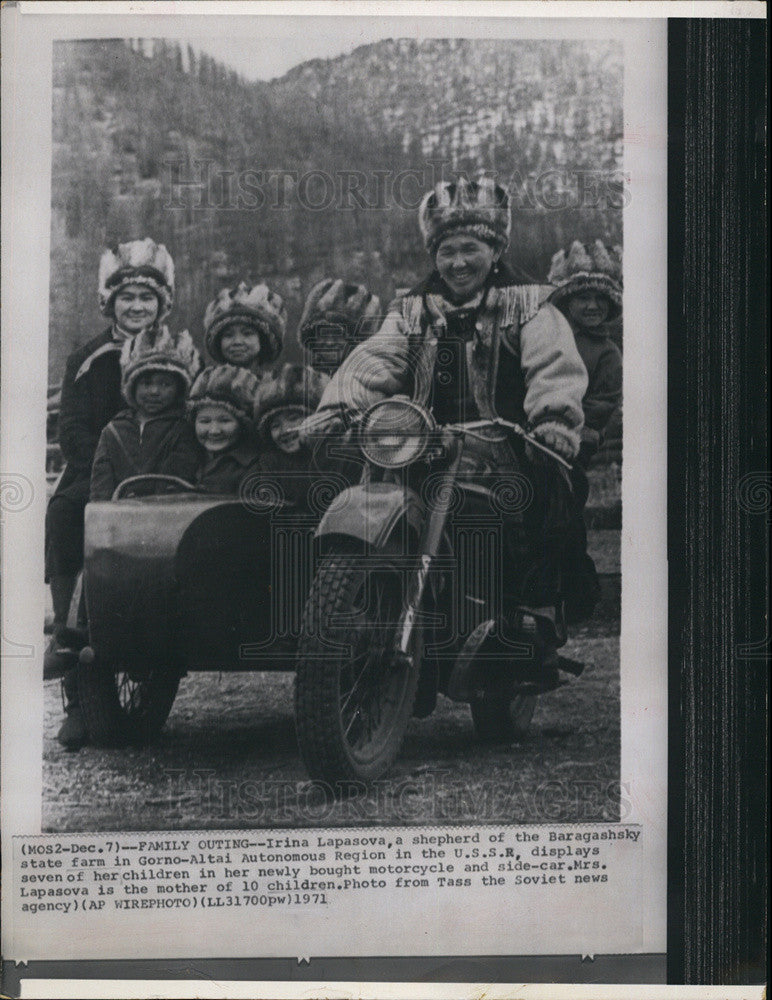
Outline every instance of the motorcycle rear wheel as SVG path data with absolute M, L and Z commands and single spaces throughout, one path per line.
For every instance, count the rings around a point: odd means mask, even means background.
M 393 654 L 394 637 L 403 606 L 405 575 L 397 566 L 381 561 L 376 568 L 354 555 L 330 555 L 323 560 L 315 577 L 306 606 L 298 648 L 295 690 L 295 719 L 300 752 L 310 777 L 336 786 L 340 782 L 376 780 L 388 770 L 398 753 L 413 709 L 418 677 L 417 658 L 401 660 Z
M 111 669 L 109 665 L 96 661 L 90 664 L 78 663 L 78 693 L 81 710 L 91 742 L 97 746 L 108 747 L 147 743 L 159 735 L 170 713 L 180 683 L 180 672 L 166 667 L 149 667 L 139 673 L 116 669 Z
M 482 742 L 499 743 L 523 740 L 528 735 L 536 705 L 536 696 L 523 694 L 512 696 L 496 687 L 492 686 L 472 692 L 470 700 L 471 714 L 477 737 Z

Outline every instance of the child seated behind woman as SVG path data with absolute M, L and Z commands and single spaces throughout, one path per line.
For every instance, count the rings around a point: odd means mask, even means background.
M 262 283 L 252 287 L 243 282 L 232 289 L 223 289 L 207 307 L 204 318 L 204 327 L 207 351 L 215 362 L 248 369 L 259 376 L 268 371 L 281 352 L 286 328 L 286 311 L 281 297 Z
M 90 497 L 91 501 L 110 500 L 119 483 L 132 476 L 152 473 L 171 475 L 190 481 L 195 477 L 200 460 L 200 453 L 194 433 L 185 418 L 185 397 L 200 366 L 200 358 L 187 331 L 174 335 L 165 327 L 145 331 L 124 343 L 121 354 L 121 390 L 129 408 L 120 411 L 105 427 L 99 439 L 91 472 Z
M 621 250 L 608 248 L 599 240 L 586 246 L 575 240 L 567 253 L 561 250 L 553 256 L 548 282 L 555 287 L 548 299 L 565 314 L 571 327 L 577 348 L 588 373 L 588 385 L 582 403 L 585 420 L 578 458 L 579 465 L 586 469 L 602 443 L 606 428 L 622 403 L 622 354 L 610 336 L 608 324 L 622 316 L 622 263 Z
M 331 377 L 356 346 L 375 332 L 380 327 L 383 317 L 380 300 L 363 285 L 346 283 L 341 279 L 325 278 L 314 286 L 308 294 L 298 328 L 298 337 L 310 366 L 318 372 Z
M 217 494 L 238 494 L 244 480 L 260 471 L 257 443 L 252 418 L 255 396 L 260 380 L 245 368 L 226 364 L 209 367 L 203 370 L 192 387 L 188 403 L 188 413 L 195 429 L 196 438 L 206 455 L 196 477 L 196 487 L 202 491 Z
M 584 424 L 578 456 L 573 475 L 574 509 L 563 555 L 563 588 L 566 617 L 570 624 L 589 619 L 601 596 L 600 584 L 593 561 L 587 550 L 587 533 L 582 511 L 588 496 L 588 480 L 584 473 L 601 445 L 606 429 L 622 402 L 622 354 L 609 335 L 608 323 L 622 317 L 622 250 L 607 248 L 599 239 L 587 246 L 575 239 L 567 253 L 563 249 L 553 256 L 548 280 L 554 287 L 549 300 L 562 311 L 571 326 L 577 348 L 588 373 L 588 386 L 582 401 Z

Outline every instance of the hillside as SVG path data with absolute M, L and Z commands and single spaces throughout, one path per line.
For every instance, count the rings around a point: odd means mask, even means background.
M 548 164 L 604 168 L 621 166 L 622 92 L 621 47 L 618 43 L 486 40 L 426 40 L 398 39 L 360 47 L 347 56 L 304 63 L 273 83 L 273 90 L 292 97 L 303 94 L 315 100 L 317 109 L 332 109 L 337 118 L 350 114 L 370 121 L 378 128 L 399 135 L 404 152 L 448 160 L 457 169 L 473 170 L 482 167 L 507 175 L 514 171 L 542 170 Z
M 436 169 L 494 170 L 511 183 L 516 204 L 510 260 L 524 275 L 543 276 L 552 252 L 574 235 L 621 241 L 621 211 L 616 207 L 576 208 L 576 172 L 608 170 L 621 165 L 621 54 L 613 44 L 431 40 L 386 40 L 332 60 L 314 60 L 269 83 L 250 83 L 209 57 L 167 40 L 58 42 L 54 45 L 50 375 L 58 380 L 68 351 L 97 332 L 102 322 L 96 308 L 96 272 L 102 247 L 147 234 L 170 247 L 177 264 L 177 302 L 172 318 L 199 338 L 205 303 L 221 286 L 240 277 L 267 279 L 287 300 L 292 329 L 309 286 L 329 271 L 367 282 L 384 298 L 414 281 L 427 265 L 416 233 L 415 202 Z

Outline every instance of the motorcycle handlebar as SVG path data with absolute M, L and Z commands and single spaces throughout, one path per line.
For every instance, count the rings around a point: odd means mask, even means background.
M 524 440 L 532 447 L 548 456 L 570 472 L 572 468 L 571 464 L 556 452 L 545 445 L 518 424 L 501 418 L 493 420 L 481 420 L 462 423 L 445 425 L 444 429 L 460 435 L 469 436 L 485 442 L 494 442 L 504 440 L 500 438 L 490 438 L 474 432 L 485 428 L 505 428 L 512 431 Z

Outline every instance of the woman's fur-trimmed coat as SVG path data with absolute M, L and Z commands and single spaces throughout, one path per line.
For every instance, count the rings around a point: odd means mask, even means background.
M 568 323 L 560 311 L 549 303 L 541 304 L 541 286 L 515 285 L 510 274 L 501 266 L 499 278 L 488 287 L 478 313 L 474 338 L 466 345 L 470 385 L 481 417 L 488 419 L 498 415 L 510 419 L 524 419 L 530 429 L 546 424 L 561 435 L 575 455 L 578 451 L 584 418 L 582 400 L 587 387 L 587 375 Z M 301 437 L 308 441 L 343 430 L 349 419 L 381 399 L 408 392 L 414 400 L 425 403 L 429 393 L 446 303 L 434 291 L 438 276 L 433 275 L 410 294 L 392 304 L 380 330 L 354 350 L 328 384 L 317 411 L 302 424 Z M 522 414 L 508 412 L 508 400 L 520 399 Z M 500 364 L 504 352 L 517 363 Z M 521 385 L 508 384 L 515 377 Z

